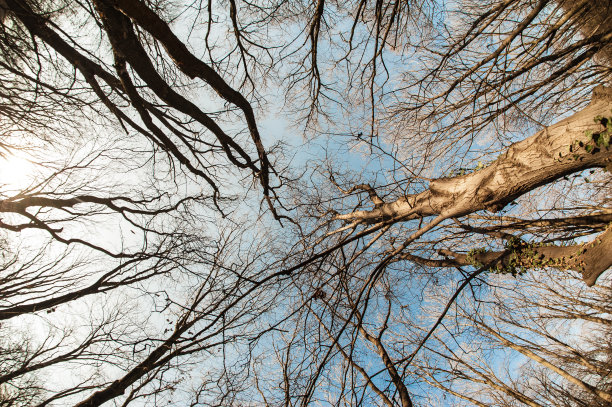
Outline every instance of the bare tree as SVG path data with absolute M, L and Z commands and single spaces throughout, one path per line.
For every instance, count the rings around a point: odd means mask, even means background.
M 550 273 L 531 273 L 523 282 L 522 291 L 515 290 L 516 285 L 506 279 L 486 296 L 487 305 L 475 307 L 471 304 L 460 308 L 456 327 L 448 327 L 455 332 L 452 339 L 442 332 L 433 338 L 432 343 L 419 361 L 420 373 L 428 383 L 472 404 L 483 405 L 565 405 L 569 406 L 608 405 L 611 397 L 609 380 L 610 360 L 608 307 L 609 303 L 609 287 L 599 285 L 591 289 L 577 289 L 575 279 L 568 275 L 551 278 Z M 483 357 L 487 354 L 505 355 L 515 367 L 504 371 L 496 359 Z
M 41 403 L 69 402 L 91 405 L 167 401 L 175 391 L 175 403 L 307 405 L 311 403 L 413 405 L 436 403 L 448 393 L 473 403 L 492 403 L 445 381 L 470 380 L 528 405 L 540 399 L 506 377 L 490 378 L 491 368 L 468 361 L 441 334 L 451 314 L 485 343 L 504 346 L 476 349 L 481 360 L 512 345 L 546 361 L 560 377 L 543 397 L 563 397 L 559 383 L 565 378 L 598 402 L 607 402 L 607 383 L 592 381 L 572 365 L 571 357 L 560 360 L 529 350 L 512 329 L 498 333 L 494 325 L 527 318 L 507 307 L 503 316 L 483 300 L 503 273 L 517 278 L 516 292 L 529 288 L 521 276 L 546 271 L 551 283 L 573 271 L 585 285 L 595 287 L 612 263 L 610 195 L 612 96 L 609 86 L 612 32 L 605 1 L 466 0 L 448 3 L 400 1 L 189 2 L 92 0 L 75 2 L 3 0 L 0 45 L 2 155 L 25 149 L 35 156 L 43 175 L 16 193 L 1 192 L 0 211 L 11 249 L 2 269 L 0 316 L 16 326 L 34 320 L 46 329 L 4 377 L 10 385 L 35 372 L 78 370 L 69 384 L 41 383 Z M 282 150 L 265 147 L 261 119 L 269 107 L 327 146 L 304 166 L 284 171 Z M 52 145 L 60 158 L 42 158 Z M 525 371 L 534 378 L 542 372 L 528 364 Z M 59 323 L 77 307 L 79 315 Z M 470 315 L 474 303 L 485 311 Z
M 178 390 L 186 403 L 192 396 L 184 391 L 200 376 L 189 369 L 195 365 L 209 364 L 200 374 L 208 380 L 233 375 L 245 362 L 235 355 L 240 339 L 251 333 L 251 322 L 268 307 L 273 298 L 259 297 L 268 285 L 263 259 L 267 253 L 253 240 L 257 235 L 236 197 L 264 198 L 271 213 L 276 216 L 275 192 L 278 179 L 261 140 L 246 84 L 235 89 L 222 76 L 224 61 L 207 63 L 194 56 L 170 29 L 164 12 L 144 3 L 12 1 L 0 3 L 3 12 L 0 37 L 2 88 L 2 157 L 24 154 L 38 174 L 15 190 L 4 177 L 0 198 L 1 226 L 5 239 L 0 285 L 2 337 L 11 347 L 4 355 L 0 384 L 8 402 L 22 403 L 99 405 L 111 401 L 122 405 L 143 399 L 156 404 L 171 399 Z M 196 102 L 187 95 L 198 87 L 191 79 L 200 80 L 211 102 Z M 29 330 L 33 333 L 24 346 L 14 345 L 13 333 Z M 217 397 L 214 389 L 205 393 L 207 401 Z M 35 394 L 27 389 L 31 380 L 37 387 Z M 251 176 L 261 188 L 252 188 Z
M 303 239 L 290 251 L 300 273 L 294 273 L 293 306 L 279 327 L 304 333 L 278 336 L 286 345 L 277 349 L 278 361 L 283 365 L 282 390 L 289 405 L 305 405 L 323 400 L 350 405 L 364 403 L 407 405 L 406 391 L 413 404 L 443 403 L 444 393 L 427 394 L 428 383 L 415 365 L 422 352 L 441 352 L 450 339 L 430 344 L 449 325 L 444 321 L 460 312 L 456 301 L 478 301 L 495 273 L 518 277 L 536 270 L 556 270 L 560 279 L 566 269 L 580 273 L 586 286 L 594 286 L 612 263 L 610 240 L 610 131 L 612 100 L 609 88 L 597 85 L 609 82 L 610 68 L 606 54 L 610 43 L 610 26 L 598 14 L 604 5 L 588 1 L 576 3 L 498 1 L 451 3 L 446 10 L 416 10 L 427 15 L 422 36 L 405 37 L 404 54 L 384 42 L 384 32 L 393 32 L 395 22 L 386 22 L 388 30 L 370 29 L 383 21 L 360 12 L 367 2 L 361 2 L 352 25 L 337 37 L 330 36 L 345 27 L 336 22 L 330 29 L 329 66 L 347 66 L 348 90 L 334 83 L 343 109 L 371 104 L 374 114 L 362 115 L 349 111 L 348 131 L 328 124 L 331 136 L 325 159 L 315 164 L 313 188 L 303 183 L 295 190 Z M 326 19 L 344 21 L 338 11 L 350 10 L 351 4 L 319 4 L 315 33 Z M 573 383 L 606 403 L 606 383 L 584 381 L 584 376 Z M 385 45 L 368 47 L 368 41 L 359 43 L 359 64 L 351 65 L 352 40 L 358 36 Z M 366 75 L 377 64 L 388 66 L 389 77 Z M 377 2 L 378 17 L 393 9 L 393 3 Z M 462 372 L 452 364 L 449 381 Z M 349 92 L 356 86 L 369 91 L 359 95 Z M 445 302 L 434 308 L 431 300 L 442 297 Z M 397 35 L 416 29 L 407 23 Z M 549 364 L 565 370 L 566 360 Z M 322 65 L 322 53 L 309 52 Z M 476 354 L 486 360 L 485 349 L 475 349 Z M 313 97 L 311 113 L 321 108 Z M 481 381 L 492 372 L 479 372 Z M 439 358 L 426 368 L 436 369 Z M 529 405 L 529 399 L 513 398 Z M 318 68 L 311 73 L 316 83 Z M 344 46 L 347 53 L 336 53 Z

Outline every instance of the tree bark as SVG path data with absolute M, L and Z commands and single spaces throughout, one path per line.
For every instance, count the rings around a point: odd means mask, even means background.
M 544 129 L 532 136 L 510 146 L 506 152 L 486 168 L 461 176 L 437 179 L 431 182 L 428 190 L 417 194 L 403 196 L 392 202 L 378 204 L 373 210 L 361 210 L 335 216 L 334 219 L 371 224 L 391 220 L 402 221 L 430 216 L 460 217 L 482 210 L 497 212 L 521 195 L 573 173 L 596 167 L 612 168 L 612 152 L 609 146 L 597 145 L 588 131 L 596 134 L 603 131 L 603 126 L 593 120 L 598 116 L 610 116 L 612 108 L 612 90 L 599 85 L 594 91 L 591 102 L 587 107 L 572 116 Z
M 587 243 L 567 246 L 542 246 L 525 244 L 519 245 L 514 249 L 503 252 L 495 251 L 477 252 L 468 254 L 462 253 L 457 253 L 447 250 L 440 250 L 440 254 L 450 257 L 459 265 L 489 266 L 491 270 L 507 270 L 517 268 L 523 268 L 552 267 L 563 270 L 572 270 L 581 272 L 585 283 L 589 286 L 593 286 L 601 274 L 612 266 L 612 225 L 593 240 Z

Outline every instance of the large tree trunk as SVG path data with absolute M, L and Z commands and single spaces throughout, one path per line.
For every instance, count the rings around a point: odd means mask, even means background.
M 597 116 L 610 117 L 612 109 L 612 90 L 601 86 L 594 90 L 591 103 L 584 109 L 570 117 L 548 127 L 532 136 L 511 145 L 508 150 L 489 166 L 467 175 L 438 179 L 431 182 L 428 190 L 418 194 L 408 195 L 388 203 L 375 199 L 375 208 L 371 210 L 363 210 L 337 215 L 334 219 L 367 223 L 394 220 L 401 221 L 429 216 L 440 215 L 448 218 L 467 215 L 484 209 L 496 212 L 518 197 L 538 187 L 548 184 L 569 174 L 596 167 L 612 167 L 612 152 L 610 147 L 595 143 L 593 138 L 606 129 L 594 120 Z

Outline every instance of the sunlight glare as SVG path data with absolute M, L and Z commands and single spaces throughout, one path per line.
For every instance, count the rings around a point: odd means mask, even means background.
M 11 191 L 19 191 L 29 186 L 32 180 L 34 169 L 34 164 L 30 161 L 20 156 L 9 154 L 0 157 L 0 188 L 6 192 Z

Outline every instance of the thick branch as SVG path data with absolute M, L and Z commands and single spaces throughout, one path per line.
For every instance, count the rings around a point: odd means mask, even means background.
M 588 286 L 594 285 L 600 275 L 612 266 L 612 226 L 609 226 L 606 231 L 597 236 L 593 241 L 587 243 L 567 246 L 550 246 L 518 245 L 514 249 L 503 252 L 486 251 L 467 254 L 457 253 L 447 250 L 441 250 L 440 254 L 453 258 L 456 263 L 463 265 L 491 264 L 491 269 L 504 270 L 511 268 L 521 268 L 552 267 L 564 270 L 574 270 L 582 273 L 583 279 Z
M 109 1 L 113 6 L 132 19 L 160 42 L 180 70 L 191 78 L 200 78 L 211 86 L 222 98 L 238 107 L 243 112 L 252 140 L 256 147 L 259 158 L 259 169 L 258 174 L 266 196 L 270 195 L 269 178 L 270 164 L 260 136 L 252 106 L 242 94 L 234 89 L 211 67 L 199 59 L 188 50 L 185 44 L 181 42 L 160 17 L 143 3 L 135 0 L 124 1 Z M 229 137 L 222 137 L 221 141 L 226 143 L 241 154 L 245 158 L 249 157 L 242 153 L 242 149 Z M 216 134 L 218 138 L 222 133 Z M 111 9 L 106 7 L 107 12 Z M 98 4 L 103 5 L 99 0 Z

